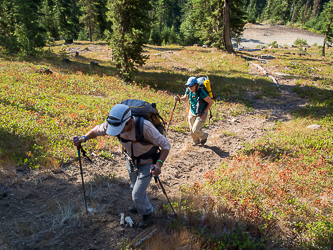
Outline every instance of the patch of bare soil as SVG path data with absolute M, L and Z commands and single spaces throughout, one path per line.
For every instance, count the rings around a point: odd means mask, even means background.
M 275 41 L 282 46 L 289 46 L 293 45 L 296 39 L 301 39 L 306 40 L 308 45 L 315 45 L 313 44 L 323 45 L 324 36 L 319 34 L 308 31 L 290 27 L 279 25 L 257 24 L 247 24 L 243 33 L 241 36 L 242 41 L 240 45 L 244 47 L 251 48 L 255 48 L 259 45 L 268 45 Z

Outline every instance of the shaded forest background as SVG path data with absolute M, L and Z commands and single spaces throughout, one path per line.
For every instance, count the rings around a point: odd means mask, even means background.
M 94 41 L 101 40 L 110 40 L 113 34 L 112 25 L 112 6 L 116 2 L 124 6 L 126 1 L 122 0 L 113 1 L 101 0 L 0 0 L 0 45 L 10 52 L 20 51 L 28 53 L 33 53 L 38 49 L 53 41 L 63 39 L 86 40 Z M 221 37 L 223 26 L 223 1 L 217 0 L 151 0 L 146 23 L 148 32 L 144 35 L 145 43 L 156 45 L 177 44 L 182 45 L 205 44 L 222 48 L 219 37 Z M 314 31 L 325 30 L 323 10 L 325 6 L 331 0 L 230 0 L 231 33 L 233 38 L 241 35 L 245 22 L 266 22 L 274 24 L 292 25 Z M 128 19 L 135 22 L 136 16 L 132 14 Z

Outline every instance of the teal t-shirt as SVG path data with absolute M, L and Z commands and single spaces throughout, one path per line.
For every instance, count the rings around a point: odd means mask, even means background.
M 185 92 L 185 95 L 188 95 L 189 97 L 190 102 L 191 110 L 193 114 L 198 115 L 196 112 L 197 100 L 197 93 L 192 93 L 188 87 Z M 203 99 L 205 99 L 208 95 L 204 89 L 201 89 L 200 92 L 200 97 Z M 201 108 L 202 107 L 201 113 L 202 112 L 203 112 L 207 106 L 207 103 L 204 101 L 203 100 Z

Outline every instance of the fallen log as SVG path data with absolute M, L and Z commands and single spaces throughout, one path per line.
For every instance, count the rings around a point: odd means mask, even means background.
M 252 62 L 250 62 L 250 64 L 256 67 L 262 71 L 266 76 L 272 79 L 275 84 L 279 89 L 280 90 L 281 90 L 280 87 L 281 86 L 275 78 L 275 77 L 271 75 L 262 67 L 258 64 L 256 64 Z
M 267 61 L 269 60 L 257 58 L 253 57 L 251 57 L 240 55 L 242 59 L 243 58 L 247 60 L 254 60 L 259 61 L 265 63 L 269 62 Z
M 143 238 L 137 243 L 136 242 L 135 247 L 137 247 L 141 245 L 144 241 L 152 236 L 157 230 L 157 228 L 155 228 L 152 232 Z

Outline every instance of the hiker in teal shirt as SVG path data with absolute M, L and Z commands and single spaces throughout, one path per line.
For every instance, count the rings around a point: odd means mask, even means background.
M 192 147 L 200 144 L 203 145 L 207 142 L 208 134 L 202 131 L 202 128 L 207 118 L 209 109 L 210 109 L 213 103 L 212 99 L 209 96 L 205 90 L 201 89 L 199 91 L 199 85 L 196 77 L 190 77 L 185 85 L 188 87 L 185 92 L 185 94 L 181 97 L 175 96 L 175 101 L 190 100 L 190 106 L 191 106 L 188 117 L 189 124 L 191 135 L 193 140 Z

